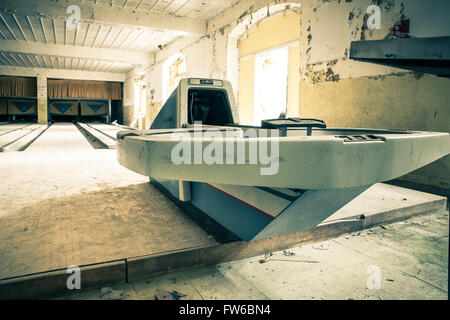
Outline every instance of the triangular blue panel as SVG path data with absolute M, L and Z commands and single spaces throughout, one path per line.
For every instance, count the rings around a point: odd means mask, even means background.
M 101 108 L 105 105 L 103 104 L 89 104 L 88 102 L 87 106 L 95 113 L 97 113 L 100 108 Z
M 22 112 L 26 112 L 32 107 L 35 105 L 35 102 L 29 101 L 17 101 L 12 103 Z
M 61 113 L 65 113 L 72 105 L 71 103 L 53 103 L 53 104 Z

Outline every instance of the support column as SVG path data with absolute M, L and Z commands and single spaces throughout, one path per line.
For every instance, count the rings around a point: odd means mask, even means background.
M 107 123 L 111 123 L 111 114 L 112 112 L 111 99 L 108 99 L 108 108 Z
M 37 78 L 37 107 L 38 119 L 38 123 L 47 123 L 48 121 L 48 109 L 47 100 L 48 102 L 47 93 L 47 77 L 43 75 L 38 75 Z

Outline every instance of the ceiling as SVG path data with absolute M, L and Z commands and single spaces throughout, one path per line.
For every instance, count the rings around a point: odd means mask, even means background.
M 94 3 L 99 5 L 119 7 L 122 8 L 129 8 L 141 11 L 158 13 L 162 13 L 206 20 L 211 18 L 232 5 L 237 2 L 232 0 L 96 0 L 83 0 L 83 2 Z
M 21 0 L 0 0 L 0 65 L 8 66 L 121 73 L 125 73 L 137 66 L 150 63 L 151 53 L 183 36 L 201 35 L 206 29 L 206 21 L 217 15 L 237 2 L 237 0 L 100 0 L 63 1 L 41 0 L 37 1 Z M 72 27 L 74 10 L 67 13 L 68 7 L 74 3 L 80 9 L 79 28 Z

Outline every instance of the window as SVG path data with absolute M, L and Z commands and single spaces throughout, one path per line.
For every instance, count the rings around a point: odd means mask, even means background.
M 164 64 L 163 71 L 163 102 L 169 97 L 172 92 L 178 85 L 179 81 L 183 78 L 187 76 L 187 68 L 185 56 L 181 53 L 177 53 L 168 58 Z

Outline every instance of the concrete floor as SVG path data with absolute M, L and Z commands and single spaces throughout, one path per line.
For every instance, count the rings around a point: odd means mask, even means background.
M 274 253 L 266 263 L 260 263 L 262 256 L 179 272 L 130 283 L 111 286 L 112 292 L 106 295 L 102 294 L 100 288 L 58 298 L 60 299 L 153 299 L 158 291 L 176 291 L 185 295 L 182 300 L 220 299 L 224 300 L 247 299 L 315 299 L 364 300 L 431 299 L 446 300 L 448 293 L 447 283 L 448 261 L 448 211 L 414 217 L 408 220 L 374 228 L 334 239 Z M 370 279 L 377 267 L 380 272 L 379 286 Z M 368 289 L 368 283 L 374 283 L 376 287 Z
M 61 268 L 71 265 L 82 265 L 184 248 L 215 244 L 215 240 L 194 223 L 163 195 L 148 183 L 148 178 L 135 174 L 120 166 L 115 159 L 115 150 L 90 150 L 82 153 L 73 152 L 64 154 L 29 152 L 0 154 L 0 167 L 8 169 L 0 173 L 3 182 L 0 198 L 0 279 Z M 17 172 L 12 177 L 10 172 Z
M 148 178 L 137 174 L 119 165 L 116 159 L 115 150 L 95 150 L 72 123 L 55 123 L 23 152 L 0 153 L 0 180 L 3 184 L 0 193 L 0 279 L 62 268 L 72 265 L 83 265 L 171 250 L 216 244 L 215 240 L 188 218 L 148 182 Z

